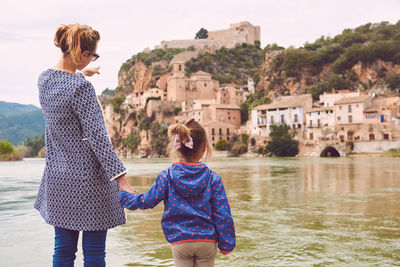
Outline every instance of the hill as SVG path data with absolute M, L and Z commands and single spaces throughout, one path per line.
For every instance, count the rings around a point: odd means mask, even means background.
M 32 138 L 37 136 L 43 133 L 45 128 L 44 118 L 41 109 L 33 105 L 26 105 L 1 101 L 0 104 L 0 140 L 5 139 L 9 140 L 13 145 L 23 144 L 28 138 Z

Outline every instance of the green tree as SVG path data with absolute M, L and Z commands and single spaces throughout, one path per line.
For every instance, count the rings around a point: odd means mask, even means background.
M 111 98 L 111 103 L 113 107 L 113 111 L 116 113 L 119 113 L 120 109 L 120 107 L 125 100 L 125 96 L 121 96 L 121 95 L 119 96 L 115 96 L 112 100 Z
M 175 107 L 173 110 L 173 114 L 176 115 L 178 115 L 182 110 L 183 109 L 179 107 Z
M 270 136 L 272 139 L 268 143 L 266 147 L 267 152 L 271 153 L 273 155 L 279 157 L 292 157 L 298 154 L 299 151 L 298 146 L 298 141 L 293 139 L 294 133 L 290 133 L 290 127 L 285 124 L 280 124 L 278 125 L 271 125 L 271 131 Z
M 28 138 L 24 145 L 32 148 L 31 156 L 37 156 L 40 150 L 44 147 L 45 143 L 45 134 L 43 133 L 42 135 L 38 136 L 33 139 Z
M 227 140 L 223 139 L 220 139 L 215 145 L 215 149 L 218 150 L 226 150 L 228 149 L 230 144 Z
M 134 132 L 129 135 L 128 136 L 127 138 L 123 140 L 125 146 L 130 149 L 131 152 L 134 152 L 138 147 L 141 141 L 140 133 L 138 132 Z
M 392 72 L 390 73 L 388 73 L 386 78 L 388 83 L 389 88 L 393 90 L 397 88 L 400 88 L 400 74 L 399 74 Z
M 154 152 L 159 156 L 167 156 L 168 154 L 168 146 L 169 142 L 168 131 L 168 125 L 164 124 L 160 124 L 156 121 L 154 121 L 150 124 L 150 128 L 152 139 L 151 146 Z
M 195 39 L 207 39 L 208 37 L 208 31 L 204 28 L 202 27 L 196 34 Z
M 12 144 L 7 140 L 0 140 L 0 155 L 7 155 L 13 152 L 14 150 Z
M 328 82 L 320 81 L 317 85 L 310 87 L 306 88 L 306 92 L 313 95 L 312 96 L 313 100 L 318 100 L 320 95 L 326 92 L 330 91 L 330 86 L 329 88 Z
M 241 136 L 242 144 L 245 144 L 247 146 L 249 138 L 249 135 L 245 133 L 244 132 Z

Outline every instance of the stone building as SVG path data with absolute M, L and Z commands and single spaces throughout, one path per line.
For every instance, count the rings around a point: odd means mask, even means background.
M 250 23 L 246 21 L 229 25 L 231 26 L 227 29 L 214 31 L 209 31 L 207 39 L 176 40 L 168 41 L 162 41 L 161 44 L 156 46 L 155 48 L 186 48 L 192 46 L 197 50 L 200 50 L 205 48 L 216 49 L 223 48 L 221 47 L 232 48 L 236 46 L 234 45 L 245 43 L 252 44 L 256 41 L 260 41 L 260 26 L 254 26 Z
M 281 97 L 272 103 L 255 107 L 251 112 L 252 123 L 251 124 L 251 134 L 261 136 L 268 137 L 271 131 L 271 125 L 276 124 L 288 124 L 292 129 L 296 129 L 297 133 L 303 132 L 305 124 L 305 113 L 312 108 L 312 98 L 311 94 L 303 94 L 305 95 L 289 96 L 285 96 Z
M 214 99 L 216 94 L 219 87 L 219 82 L 211 78 L 211 74 L 207 73 L 203 71 L 199 71 L 191 75 L 190 78 L 185 77 L 185 67 L 184 62 L 177 61 L 173 63 L 172 72 L 167 81 L 167 101 L 184 101 L 196 99 Z
M 232 104 L 239 105 L 246 100 L 247 93 L 242 90 L 238 89 L 231 85 L 227 85 L 229 86 L 221 87 L 219 89 L 216 98 L 217 98 L 217 102 L 221 104 Z
M 165 100 L 166 96 L 165 92 L 162 90 L 158 88 L 152 88 L 145 91 L 135 92 L 126 96 L 125 103 L 123 104 L 128 105 L 130 104 L 134 109 L 140 109 L 145 107 L 146 102 L 148 98 L 157 98 L 160 100 Z
M 207 135 L 210 145 L 215 146 L 215 143 L 222 139 L 224 139 L 228 141 L 231 139 L 233 134 L 235 134 L 235 128 L 232 124 L 220 121 L 214 121 L 203 124 L 203 125 L 207 133 Z

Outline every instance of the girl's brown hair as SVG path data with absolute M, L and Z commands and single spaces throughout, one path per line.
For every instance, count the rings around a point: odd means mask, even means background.
M 209 160 L 211 157 L 211 148 L 208 141 L 206 132 L 204 128 L 197 122 L 193 118 L 181 124 L 174 124 L 169 127 L 168 131 L 168 135 L 170 139 L 170 150 L 174 149 L 175 136 L 178 135 L 180 144 L 180 148 L 176 151 L 179 155 L 179 156 L 187 161 L 192 162 L 202 157 L 200 154 L 202 148 L 205 144 L 206 155 L 205 160 Z M 193 149 L 186 146 L 181 141 L 188 142 L 191 136 L 193 140 Z
M 74 64 L 78 65 L 81 63 L 80 58 L 82 52 L 86 50 L 92 53 L 96 50 L 97 43 L 100 39 L 100 34 L 89 26 L 76 23 L 77 24 L 60 25 L 57 30 L 54 39 L 54 44 L 60 48 L 65 57 L 66 55 L 70 55 Z

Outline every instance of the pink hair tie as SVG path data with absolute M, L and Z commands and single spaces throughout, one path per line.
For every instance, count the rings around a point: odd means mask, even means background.
M 175 135 L 174 146 L 176 150 L 179 150 L 181 146 L 181 142 L 178 134 Z M 182 140 L 182 143 L 187 147 L 191 149 L 193 149 L 193 140 L 191 136 L 189 136 L 189 140 L 187 141 Z

